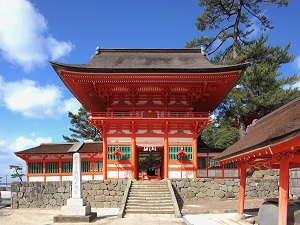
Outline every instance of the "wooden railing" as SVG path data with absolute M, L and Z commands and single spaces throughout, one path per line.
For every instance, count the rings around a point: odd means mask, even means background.
M 135 112 L 96 112 L 90 113 L 89 117 L 90 119 L 94 119 L 98 117 L 113 118 L 206 118 L 210 117 L 211 114 L 207 112 L 174 112 L 154 111 L 149 112 L 145 111 L 141 112 L 142 111 L 139 111 Z

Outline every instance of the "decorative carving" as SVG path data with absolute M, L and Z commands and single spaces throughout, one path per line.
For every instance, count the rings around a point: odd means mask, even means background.
M 132 87 L 128 88 L 130 98 L 129 99 L 130 103 L 135 104 L 138 102 L 138 94 L 139 96 L 138 91 L 139 90 L 135 87 Z
M 171 95 L 171 88 L 169 87 L 164 87 L 162 91 L 162 96 L 161 94 L 162 98 L 161 101 L 166 105 L 168 105 L 170 103 Z
M 111 88 L 109 87 L 100 87 L 102 88 L 98 88 L 98 92 L 99 98 L 104 104 L 105 105 L 107 106 L 105 107 L 111 106 L 112 100 L 112 95 Z
M 273 158 L 274 156 L 274 160 L 275 159 L 278 161 L 284 160 L 288 160 L 288 161 L 292 159 L 294 155 L 294 151 L 295 152 L 293 148 L 292 150 L 288 150 L 283 152 L 281 152 L 274 154 Z

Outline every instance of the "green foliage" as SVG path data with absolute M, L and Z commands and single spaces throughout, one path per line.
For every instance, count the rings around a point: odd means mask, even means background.
M 24 173 L 23 175 L 23 170 L 22 166 L 16 165 L 10 165 L 9 167 L 15 171 L 13 172 L 15 173 L 11 174 L 11 178 L 17 178 L 21 181 L 22 181 L 22 177 L 26 175 Z
M 151 152 L 153 153 L 148 153 L 140 154 L 139 157 L 138 161 L 139 165 L 139 171 L 145 171 L 152 168 L 161 163 L 161 157 L 160 153 Z
M 212 54 L 219 50 L 222 46 L 227 45 L 223 52 L 218 53 L 223 59 L 230 51 L 235 58 L 237 55 L 237 49 L 240 47 L 246 46 L 252 42 L 248 39 L 254 30 L 253 26 L 254 22 L 254 18 L 259 22 L 263 31 L 273 28 L 270 21 L 263 13 L 261 7 L 268 5 L 288 6 L 288 0 L 272 0 L 264 1 L 260 0 L 256 1 L 232 0 L 224 0 L 220 1 L 212 0 L 199 0 L 199 6 L 204 8 L 203 12 L 196 20 L 196 26 L 199 31 L 217 31 L 213 37 L 201 36 L 192 40 L 185 45 L 189 48 L 204 46 L 208 55 Z
M 68 129 L 72 132 L 71 137 L 70 137 L 63 135 L 64 140 L 68 142 L 77 142 L 81 141 L 78 139 L 85 140 L 94 139 L 96 134 L 96 129 L 85 119 L 88 117 L 88 113 L 86 109 L 82 106 L 79 110 L 77 114 L 73 114 L 72 112 L 68 112 L 68 116 L 71 120 L 71 125 L 74 127 Z
M 267 44 L 268 37 L 262 36 L 256 40 L 250 40 L 252 32 L 254 31 L 252 27 L 254 19 L 260 23 L 262 31 L 273 28 L 270 20 L 262 13 L 262 7 L 268 5 L 288 6 L 288 0 L 249 1 L 239 0 L 224 0 L 220 1 L 212 0 L 199 0 L 199 6 L 204 8 L 203 13 L 197 18 L 196 25 L 198 30 L 215 32 L 214 37 L 202 36 L 187 43 L 186 47 L 204 47 L 208 55 L 213 54 L 213 62 L 217 64 L 232 64 L 249 62 L 250 66 L 240 80 L 237 86 L 233 89 L 219 106 L 216 112 L 218 124 L 215 123 L 205 129 L 202 136 L 208 135 L 204 139 L 208 145 L 213 147 L 220 146 L 225 146 L 226 142 L 230 142 L 227 137 L 217 138 L 221 135 L 220 130 L 226 131 L 227 127 L 233 119 L 237 119 L 239 130 L 239 138 L 244 135 L 246 129 L 245 116 L 250 113 L 257 113 L 257 115 L 263 116 L 271 112 L 299 95 L 300 93 L 297 88 L 292 88 L 294 84 L 300 80 L 299 75 L 294 75 L 287 77 L 283 77 L 279 70 L 283 64 L 289 63 L 293 60 L 293 56 L 288 54 L 290 43 L 283 48 L 279 46 L 274 47 Z M 216 137 L 212 132 L 218 133 Z
M 299 75 L 295 75 L 288 77 L 282 77 L 279 70 L 282 65 L 293 60 L 293 56 L 289 55 L 288 52 L 290 46 L 289 43 L 286 47 L 282 48 L 278 46 L 273 47 L 267 44 L 267 37 L 261 37 L 245 48 L 240 50 L 241 54 L 237 58 L 227 57 L 227 62 L 232 63 L 235 61 L 243 62 L 247 61 L 250 62 L 250 67 L 246 71 L 240 80 L 238 85 L 232 89 L 232 90 L 218 108 L 219 116 L 225 118 L 232 118 L 240 115 L 244 115 L 251 112 L 256 112 L 260 115 L 263 116 L 269 113 L 298 96 L 300 92 L 297 88 L 291 88 L 293 84 L 297 83 L 300 79 Z
M 232 127 L 227 124 L 221 124 L 223 125 L 217 124 L 215 120 L 214 122 L 211 123 L 202 131 L 201 136 L 202 140 L 210 147 L 215 148 L 226 148 L 235 143 L 238 139 L 238 131 L 237 129 Z

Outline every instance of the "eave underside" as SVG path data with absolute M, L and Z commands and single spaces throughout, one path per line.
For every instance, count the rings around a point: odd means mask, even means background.
M 178 111 L 209 112 L 214 110 L 220 102 L 227 94 L 239 79 L 241 71 L 226 72 L 222 73 L 194 74 L 187 73 L 183 74 L 126 74 L 112 74 L 108 73 L 102 74 L 81 73 L 66 71 L 60 71 L 60 77 L 66 85 L 81 103 L 91 112 L 122 111 L 147 110 Z

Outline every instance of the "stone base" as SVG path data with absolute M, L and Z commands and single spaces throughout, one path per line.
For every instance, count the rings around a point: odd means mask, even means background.
M 53 222 L 56 223 L 85 223 L 93 221 L 96 217 L 97 219 L 97 214 L 96 212 L 92 212 L 88 215 L 84 216 L 64 215 L 60 215 L 53 217 Z
M 86 199 L 85 198 L 77 199 L 72 199 L 72 198 L 67 200 L 67 205 L 61 207 L 61 209 L 62 215 L 67 216 L 85 216 L 91 214 L 91 205 L 86 203 Z
M 238 212 L 235 216 L 235 219 L 239 221 L 240 220 L 245 220 L 246 218 L 245 214 L 238 214 Z

